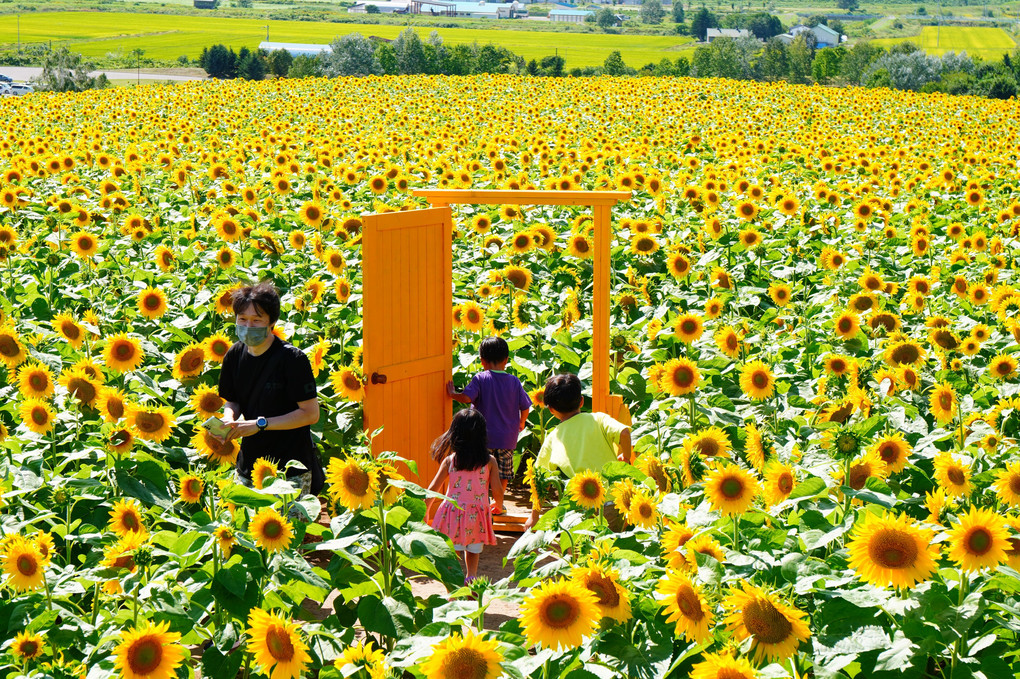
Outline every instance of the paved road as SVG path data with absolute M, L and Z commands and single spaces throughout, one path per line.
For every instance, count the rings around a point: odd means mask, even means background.
M 172 75 L 160 73 L 155 73 L 142 71 L 140 74 L 133 70 L 114 71 L 105 70 L 91 72 L 90 76 L 97 76 L 101 73 L 105 73 L 108 79 L 128 80 L 135 79 L 161 81 L 188 81 L 205 79 L 200 77 L 183 75 Z M 41 74 L 42 69 L 37 67 L 24 67 L 0 66 L 0 74 L 6 75 L 17 81 L 26 81 Z

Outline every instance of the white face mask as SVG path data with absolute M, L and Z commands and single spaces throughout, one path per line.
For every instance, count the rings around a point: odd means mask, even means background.
M 236 333 L 238 340 L 245 344 L 246 346 L 254 348 L 262 344 L 267 338 L 269 334 L 269 327 L 256 327 L 236 325 Z

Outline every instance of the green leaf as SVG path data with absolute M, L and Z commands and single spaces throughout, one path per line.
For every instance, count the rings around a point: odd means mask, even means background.
M 366 631 L 374 632 L 393 639 L 404 639 L 413 633 L 413 617 L 407 605 L 392 597 L 386 597 L 382 599 L 374 595 L 366 595 L 359 600 L 357 610 L 359 620 Z
M 117 468 L 115 475 L 117 485 L 125 496 L 137 498 L 147 505 L 154 505 L 168 509 L 171 505 L 171 501 L 165 489 L 166 485 L 159 487 L 147 479 L 135 477 L 123 470 Z
M 248 581 L 248 571 L 246 567 L 243 563 L 235 563 L 229 567 L 220 567 L 213 581 L 220 585 L 239 598 L 244 598 Z
M 260 493 L 257 491 L 239 484 L 232 484 L 224 488 L 221 495 L 223 499 L 238 505 L 255 508 L 260 508 L 273 505 L 278 499 L 273 496 Z
M 880 671 L 900 672 L 910 664 L 910 660 L 917 646 L 903 634 L 901 630 L 897 629 L 891 643 L 877 658 L 874 669 Z

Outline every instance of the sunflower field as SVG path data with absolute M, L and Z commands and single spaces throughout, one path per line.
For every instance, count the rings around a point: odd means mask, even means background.
M 481 76 L 202 83 L 3 99 L 0 108 L 0 666 L 3 676 L 163 679 L 170 677 L 693 677 L 697 679 L 864 677 L 1020 677 L 1020 370 L 1020 239 L 1020 103 L 897 92 L 687 79 L 539 79 Z M 409 191 L 417 187 L 630 190 L 632 199 L 614 209 L 611 385 L 632 411 L 636 459 L 557 480 L 529 463 L 554 419 L 535 407 L 517 462 L 542 518 L 512 547 L 513 578 L 467 584 L 451 544 L 426 524 L 426 492 L 401 475 L 394 455 L 369 456 L 362 428 L 360 227 L 362 214 L 425 207 Z M 539 403 L 545 378 L 566 371 L 591 376 L 592 216 L 572 207 L 457 207 L 454 240 L 454 377 L 459 385 L 478 369 L 477 342 L 498 333 L 511 343 L 511 367 Z M 219 410 L 219 362 L 234 340 L 229 295 L 242 283 L 268 278 L 283 292 L 279 333 L 308 354 L 319 382 L 321 450 L 328 461 L 327 512 L 300 494 L 270 462 L 256 464 L 253 490 L 232 483 L 236 443 L 222 444 L 198 425 Z M 520 616 L 486 628 L 485 608 L 497 598 L 519 606 Z M 417 596 L 411 584 L 422 577 L 441 581 L 449 595 Z

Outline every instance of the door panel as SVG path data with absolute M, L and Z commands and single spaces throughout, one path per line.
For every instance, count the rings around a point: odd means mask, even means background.
M 366 430 L 383 429 L 373 442 L 373 454 L 391 450 L 418 464 L 418 483 L 429 484 L 438 467 L 428 455 L 431 442 L 447 430 L 451 417 L 451 402 L 444 387 L 452 375 L 452 337 L 451 210 L 442 208 L 368 215 L 363 218 L 363 316 L 365 392 L 364 407 Z

